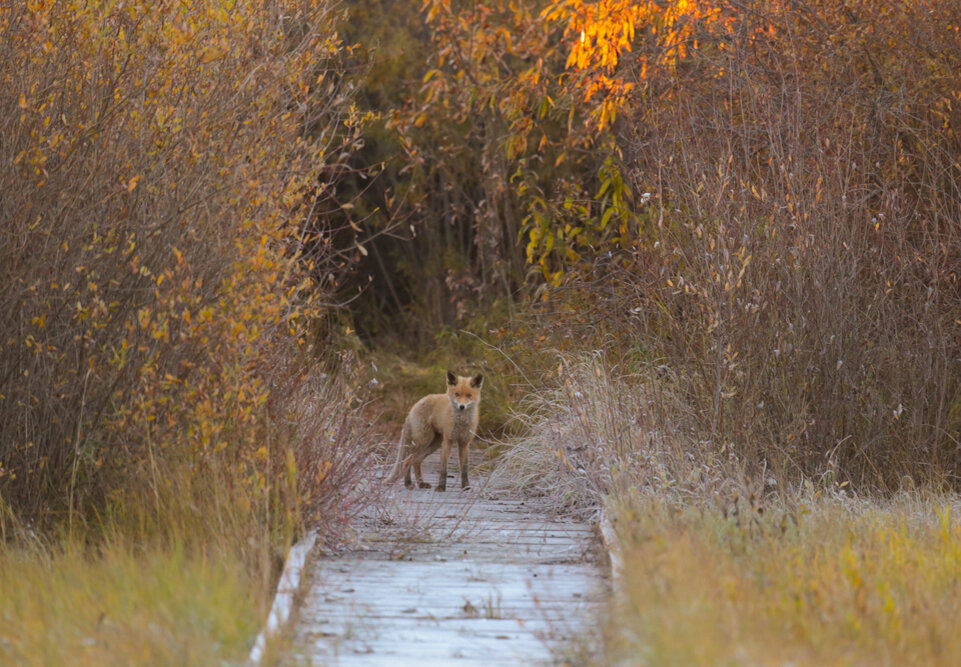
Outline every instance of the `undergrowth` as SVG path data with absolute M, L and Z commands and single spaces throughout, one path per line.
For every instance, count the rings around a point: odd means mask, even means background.
M 648 499 L 618 512 L 620 535 L 626 547 L 623 595 L 614 602 L 608 632 L 606 662 L 627 665 L 682 664 L 697 665 L 750 664 L 844 665 L 849 664 L 952 664 L 961 648 L 953 620 L 961 609 L 957 575 L 961 565 L 961 526 L 957 523 L 958 499 L 905 494 L 886 501 L 853 499 L 835 495 L 807 496 L 804 501 L 787 504 L 728 498 L 720 507 L 700 506 L 674 507 Z
M 318 528 L 325 539 L 338 540 L 356 507 L 370 499 L 371 488 L 363 482 L 373 438 L 368 424 L 362 417 L 357 388 L 344 381 L 351 368 L 344 366 L 290 381 L 266 408 L 277 425 L 274 440 L 265 442 L 268 470 L 261 485 L 249 486 L 242 471 L 220 466 L 198 466 L 166 456 L 139 479 L 131 479 L 121 501 L 106 505 L 98 514 L 59 523 L 56 529 L 40 532 L 9 514 L 0 523 L 6 538 L 0 551 L 0 664 L 207 664 L 245 659 L 270 607 L 275 586 L 289 546 L 307 528 Z
M 0 662 L 23 665 L 47 665 L 160 664 L 205 665 L 226 661 L 241 662 L 249 651 L 250 641 L 258 632 L 270 594 L 270 569 L 248 568 L 243 554 L 234 551 L 214 552 L 188 547 L 183 540 L 166 546 L 135 547 L 122 539 L 105 541 L 95 550 L 72 541 L 50 545 L 37 544 L 0 550 L 0 616 L 4 620 L 0 635 Z
M 961 608 L 961 590 L 956 584 L 961 567 L 961 529 L 958 498 L 928 483 L 892 495 L 845 480 L 842 468 L 827 459 L 819 477 L 793 476 L 769 469 L 737 442 L 717 444 L 698 418 L 680 377 L 664 365 L 638 363 L 631 355 L 595 354 L 558 358 L 562 371 L 552 388 L 532 393 L 518 408 L 527 431 L 509 445 L 495 473 L 495 480 L 554 500 L 557 507 L 595 517 L 602 509 L 613 524 L 624 563 L 606 618 L 605 664 L 627 665 L 718 664 L 950 664 L 958 648 L 952 620 Z
M 514 418 L 525 427 L 523 433 L 506 447 L 494 481 L 520 486 L 532 493 L 553 497 L 560 505 L 592 513 L 609 497 L 633 493 L 656 494 L 679 501 L 736 487 L 744 472 L 737 446 L 717 448 L 698 430 L 696 417 L 682 395 L 678 380 L 666 367 L 635 367 L 615 365 L 607 354 L 599 351 L 589 355 L 574 356 L 556 355 L 558 366 L 552 383 L 541 390 L 529 394 L 517 407 Z

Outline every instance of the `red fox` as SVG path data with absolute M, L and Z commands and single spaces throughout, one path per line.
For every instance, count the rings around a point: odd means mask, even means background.
M 430 484 L 424 481 L 421 472 L 421 462 L 440 447 L 441 451 L 440 473 L 435 491 L 446 491 L 447 467 L 452 444 L 456 444 L 458 449 L 462 489 L 469 489 L 468 472 L 469 446 L 475 434 L 479 417 L 479 406 L 483 376 L 479 374 L 473 377 L 458 376 L 447 370 L 447 394 L 431 394 L 420 399 L 411 409 L 404 422 L 395 464 L 389 482 L 395 482 L 403 475 L 407 488 L 412 487 L 411 467 L 419 488 L 431 488 Z

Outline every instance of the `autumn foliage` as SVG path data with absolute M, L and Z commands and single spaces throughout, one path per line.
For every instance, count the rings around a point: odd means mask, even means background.
M 683 378 L 707 440 L 761 465 L 808 474 L 829 468 L 889 487 L 908 471 L 954 478 L 961 427 L 958 358 L 958 123 L 961 16 L 952 2 L 695 2 L 432 0 L 418 7 L 357 2 L 351 40 L 389 39 L 394 52 L 339 41 L 330 7 L 311 1 L 211 2 L 5 4 L 0 15 L 4 170 L 0 177 L 3 334 L 0 338 L 0 492 L 6 504 L 32 511 L 64 497 L 62 510 L 93 496 L 108 497 L 125 470 L 149 470 L 159 451 L 201 466 L 228 460 L 254 488 L 265 482 L 271 397 L 310 353 L 307 327 L 325 304 L 338 303 L 366 337 L 400 330 L 423 341 L 522 295 L 596 336 L 586 344 L 610 340 Z
M 956 479 L 961 428 L 957 299 L 961 204 L 958 187 L 961 15 L 953 2 L 685 2 L 491 0 L 483 3 L 430 0 L 422 14 L 431 45 L 426 68 L 418 72 L 418 90 L 384 111 L 403 156 L 395 172 L 387 162 L 384 216 L 411 223 L 411 238 L 372 243 L 385 268 L 367 263 L 380 308 L 414 327 L 465 326 L 469 317 L 508 295 L 530 295 L 554 318 L 596 333 L 595 344 L 607 346 L 613 338 L 653 365 L 674 368 L 695 404 L 704 438 L 718 448 L 736 448 L 745 465 L 803 475 L 842 472 L 868 485 L 894 489 L 906 478 Z
M 341 46 L 329 4 L 310 0 L 266 2 L 68 2 L 38 0 L 0 4 L 0 152 L 5 167 L 0 171 L 0 314 L 0 503 L 27 517 L 117 498 L 129 484 L 155 484 L 159 461 L 179 461 L 198 470 L 209 466 L 234 470 L 252 489 L 265 486 L 269 451 L 276 434 L 268 421 L 272 391 L 300 373 L 292 355 L 309 360 L 306 330 L 323 297 L 310 278 L 322 271 L 323 254 L 304 260 L 301 222 L 316 190 L 318 172 L 352 139 L 350 101 L 333 76 Z M 282 402 L 274 418 L 287 419 Z
M 961 196 L 957 183 L 961 44 L 961 16 L 955 3 L 810 3 L 803 8 L 766 2 L 721 11 L 728 19 L 695 24 L 687 55 L 666 72 L 634 70 L 622 74 L 644 86 L 612 129 L 631 209 L 627 235 L 611 236 L 611 274 L 632 296 L 622 304 L 643 341 L 680 374 L 702 420 L 703 432 L 716 447 L 733 449 L 748 467 L 772 467 L 786 476 L 831 474 L 870 488 L 892 489 L 924 479 L 955 485 L 959 468 L 958 308 Z

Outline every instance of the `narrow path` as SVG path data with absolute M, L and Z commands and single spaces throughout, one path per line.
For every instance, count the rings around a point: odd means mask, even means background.
M 550 515 L 541 501 L 485 492 L 485 477 L 472 478 L 474 490 L 461 493 L 452 474 L 447 491 L 392 489 L 382 504 L 363 518 L 360 545 L 348 553 L 318 559 L 313 565 L 295 633 L 295 653 L 312 664 L 353 666 L 506 665 L 556 664 L 590 654 L 596 641 L 591 632 L 606 585 L 598 558 L 594 531 L 586 524 Z M 429 472 L 425 464 L 425 479 L 436 481 L 436 463 Z

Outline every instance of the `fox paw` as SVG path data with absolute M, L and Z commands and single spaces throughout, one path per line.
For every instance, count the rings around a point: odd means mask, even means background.
M 435 489 L 436 492 L 442 492 L 446 491 L 446 485 L 438 485 Z
M 428 482 L 427 482 L 422 481 L 418 483 L 419 488 L 425 489 L 429 489 L 432 485 Z

